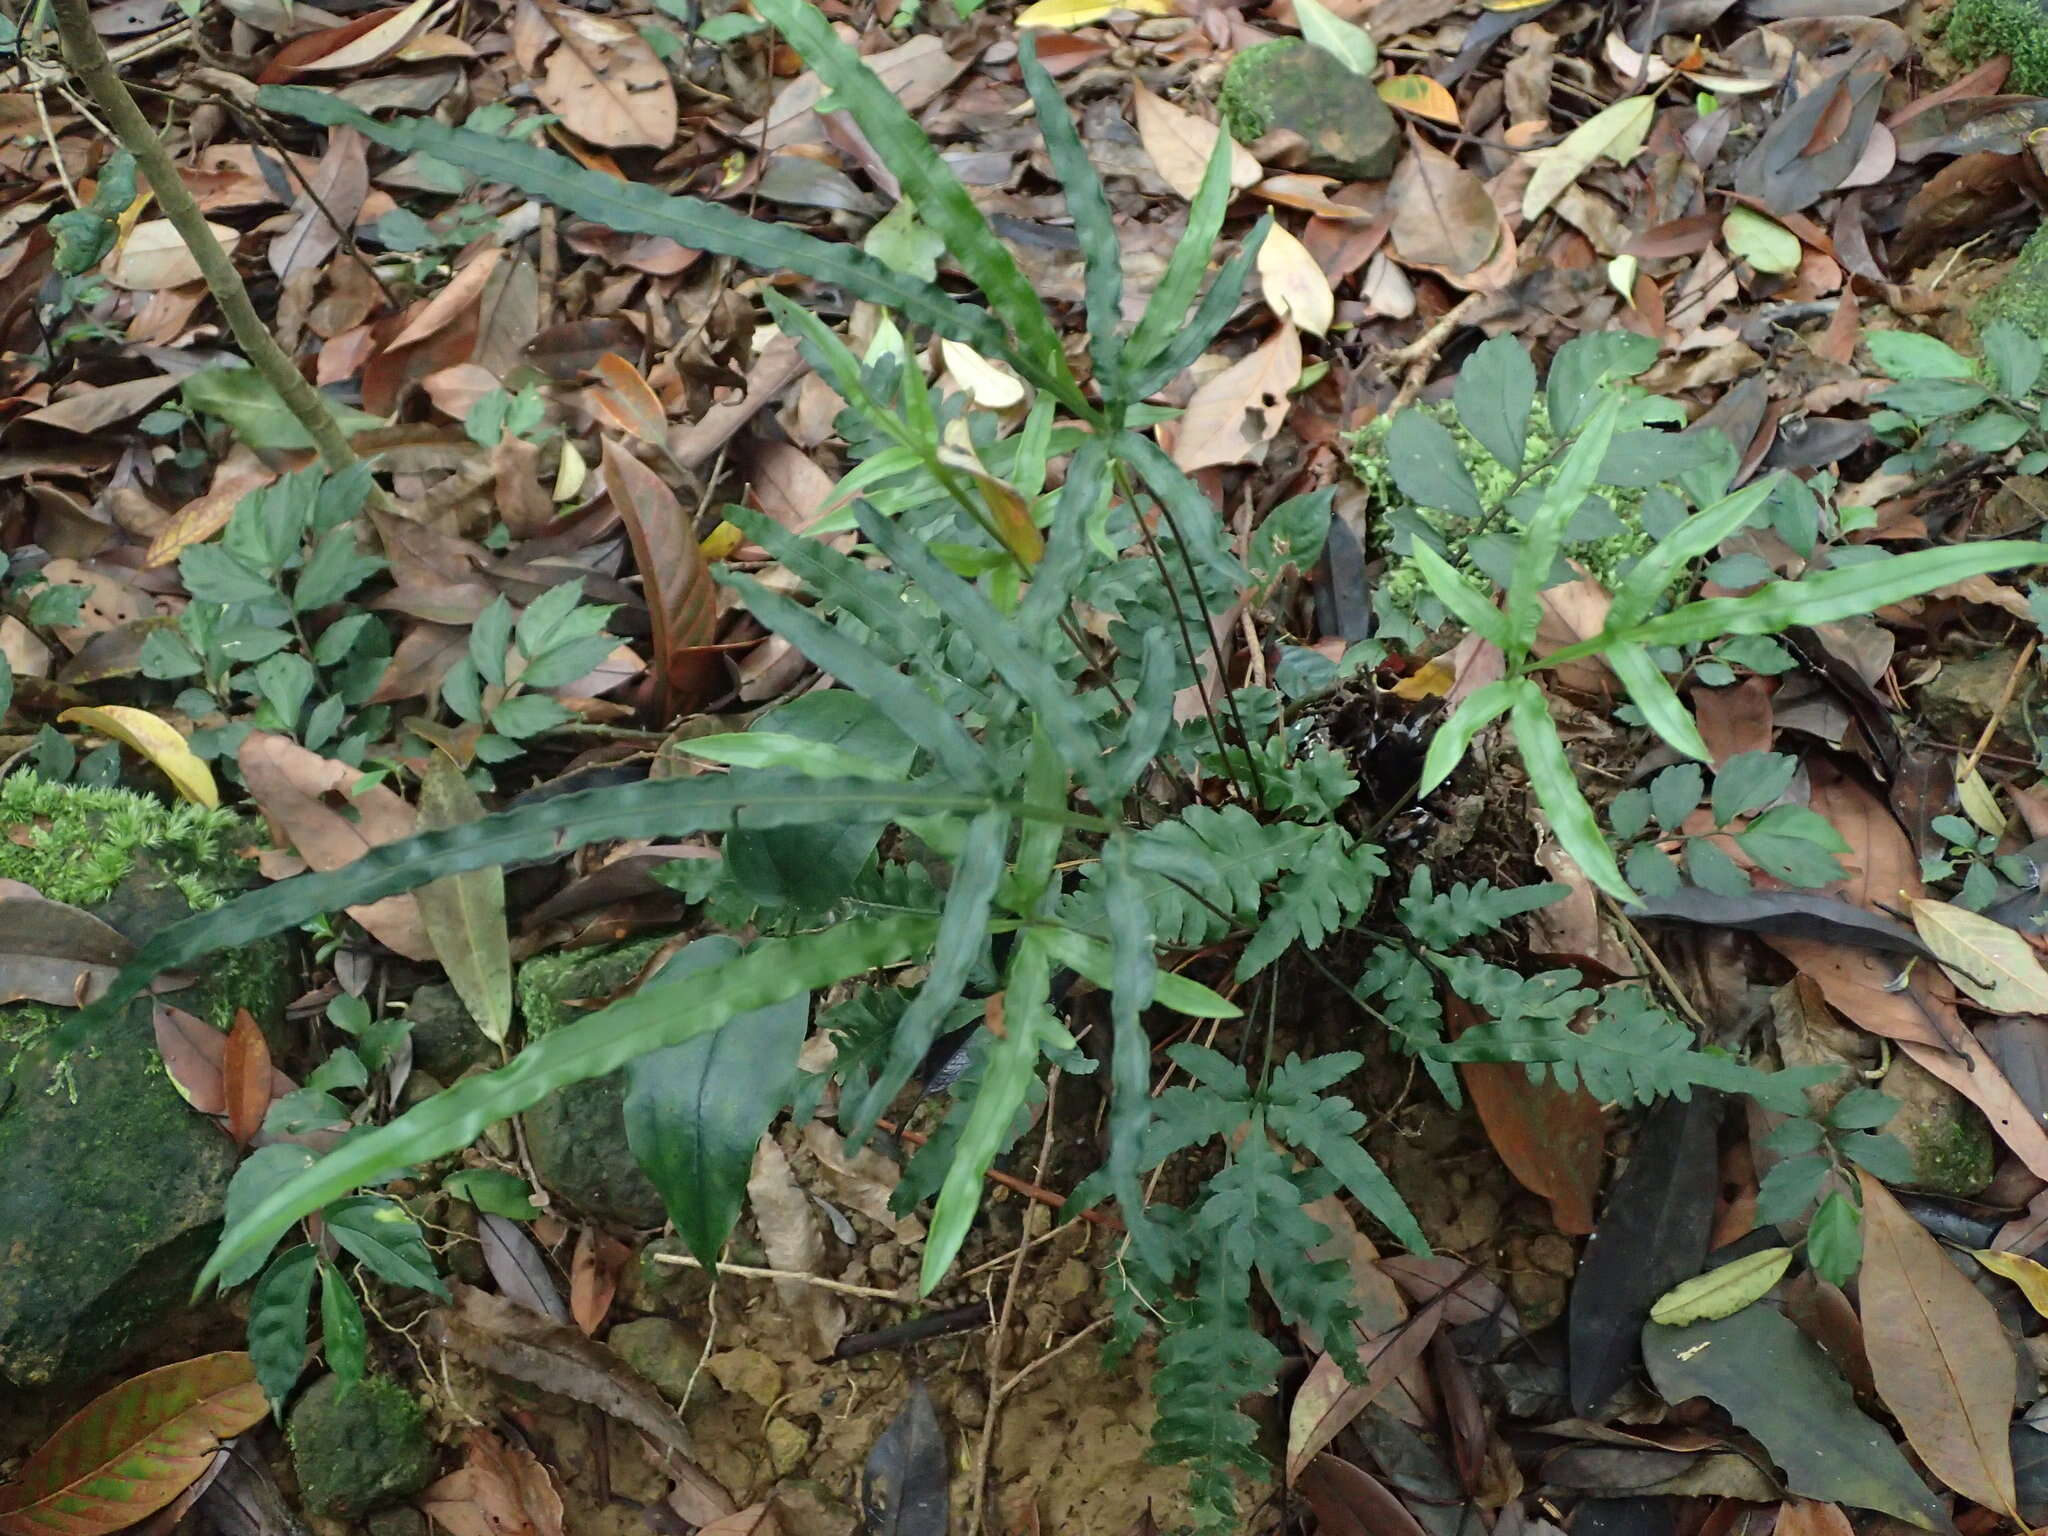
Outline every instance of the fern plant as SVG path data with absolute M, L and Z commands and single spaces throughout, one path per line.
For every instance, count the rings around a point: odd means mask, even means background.
M 1198 722 L 1176 723 L 1174 698 L 1195 681 L 1210 616 L 1251 588 L 1209 501 L 1141 431 L 1150 397 L 1201 354 L 1236 307 L 1264 221 L 1200 291 L 1230 193 L 1226 144 L 1211 162 L 1182 239 L 1136 327 L 1121 331 L 1121 263 L 1106 197 L 1027 35 L 1021 62 L 1085 257 L 1090 376 L 1074 371 L 1050 315 L 913 120 L 803 0 L 757 0 L 855 120 L 986 302 L 985 308 L 835 244 L 589 171 L 537 145 L 416 119 L 381 123 L 320 92 L 267 87 L 263 104 L 446 161 L 625 232 L 659 233 L 772 268 L 794 268 L 1006 363 L 1040 393 L 1016 430 L 929 387 L 908 346 L 855 355 L 810 313 L 769 293 L 770 312 L 847 404 L 857 556 L 734 507 L 724 513 L 799 582 L 807 602 L 732 570 L 718 575 L 738 602 L 841 686 L 766 714 L 750 730 L 685 743 L 702 771 L 540 800 L 373 851 L 341 870 L 299 876 L 164 931 L 55 1044 L 63 1050 L 108 1022 L 159 971 L 466 870 L 533 862 L 595 840 L 722 834 L 719 858 L 678 862 L 668 878 L 710 925 L 751 928 L 753 943 L 689 972 L 689 1008 L 656 984 L 530 1042 L 506 1067 L 467 1078 L 381 1127 L 360 1131 L 234 1211 L 201 1283 L 252 1273 L 299 1220 L 400 1170 L 444 1157 L 563 1086 L 632 1064 L 762 1077 L 785 1065 L 798 1102 L 816 1102 L 788 1062 L 676 1053 L 738 1019 L 855 982 L 835 1014 L 842 1125 L 862 1137 L 913 1081 L 946 1103 L 903 1188 L 934 1203 L 920 1281 L 927 1293 L 945 1278 L 976 1219 L 986 1172 L 1023 1128 L 1047 1062 L 1087 1073 L 1062 1004 L 1075 977 L 1109 995 L 1110 1153 L 1075 1201 L 1116 1200 L 1130 1239 L 1118 1271 L 1121 1347 L 1161 1323 L 1159 1452 L 1190 1463 L 1208 1523 L 1230 1525 L 1236 1477 L 1261 1466 L 1240 1399 L 1273 1388 L 1279 1358 L 1255 1326 L 1255 1288 L 1342 1353 L 1351 1337 L 1345 1275 L 1308 1254 L 1329 1235 L 1301 1206 L 1341 1188 L 1404 1245 L 1425 1248 L 1422 1230 L 1358 1138 L 1363 1116 L 1337 1091 L 1359 1054 L 1253 1062 L 1181 1045 L 1170 1058 L 1191 1081 L 1153 1098 L 1150 1012 L 1234 1018 L 1236 1004 L 1171 963 L 1200 950 L 1238 945 L 1232 986 L 1365 920 L 1387 868 L 1342 816 L 1356 784 L 1341 756 L 1310 739 L 1269 690 L 1235 689 Z M 1526 978 L 1463 953 L 1460 946 L 1557 893 L 1458 886 L 1440 894 L 1420 870 L 1358 981 L 1358 996 L 1454 1100 L 1459 1061 L 1514 1061 L 1624 1103 L 1710 1084 L 1789 1106 L 1797 1085 L 1695 1048 L 1683 1026 L 1628 988 L 1597 995 L 1568 970 Z M 1545 804 L 1576 794 L 1543 710 L 1525 637 L 1565 517 L 1621 412 L 1595 380 L 1579 439 L 1557 470 L 1503 615 L 1461 584 L 1458 610 L 1510 652 L 1510 678 L 1457 713 L 1431 763 L 1440 777 L 1485 719 L 1511 708 L 1526 751 L 1546 739 Z M 648 1169 L 700 1259 L 714 1266 L 728 1225 L 705 1220 L 695 1187 L 659 1158 Z M 1142 1180 L 1162 1159 L 1198 1151 L 1216 1166 L 1185 1207 L 1147 1201 Z M 1641 581 L 1661 593 L 1747 502 L 1707 513 Z M 692 1126 L 700 1157 L 747 1160 L 751 1133 Z M 1444 1039 L 1441 989 L 1471 1000 L 1492 1022 Z M 1289 511 L 1290 542 L 1312 542 L 1328 498 Z M 1664 634 L 1624 590 L 1615 622 Z M 1224 791 L 1215 805 L 1189 791 L 1198 774 Z

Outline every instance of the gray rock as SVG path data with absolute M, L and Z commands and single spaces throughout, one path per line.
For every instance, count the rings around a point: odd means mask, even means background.
M 699 1374 L 698 1367 L 704 1356 L 704 1336 L 669 1318 L 647 1317 L 615 1325 L 607 1336 L 608 1346 L 625 1362 L 654 1385 L 673 1402 L 680 1404 L 694 1374 L 696 1378 L 695 1398 L 700 1407 L 709 1396 L 719 1395 L 718 1384 L 708 1372 Z
M 650 1227 L 664 1224 L 668 1216 L 656 1188 L 638 1166 L 626 1138 L 623 1109 L 628 1077 L 624 1070 L 560 1089 L 522 1117 L 534 1170 L 549 1189 L 589 1215 L 630 1226 Z M 663 941 L 657 938 L 601 949 L 569 951 L 537 957 L 519 968 L 518 1001 L 529 1037 L 540 1038 L 626 992 Z
M 433 1480 L 436 1460 L 419 1402 L 402 1386 L 388 1377 L 369 1376 L 344 1392 L 340 1378 L 330 1374 L 318 1379 L 291 1409 L 285 1425 L 304 1505 L 318 1515 L 356 1517 L 379 1505 L 410 1497 Z
M 497 1063 L 498 1050 L 482 1032 L 451 986 L 439 983 L 420 986 L 407 1005 L 414 1065 L 445 1084 L 456 1082 L 472 1065 Z
M 1298 134 L 1308 145 L 1307 171 L 1347 180 L 1379 180 L 1392 174 L 1402 143 L 1399 125 L 1371 81 L 1353 72 L 1334 56 L 1297 39 L 1282 39 L 1243 50 L 1234 56 L 1225 74 L 1219 102 L 1225 125 L 1235 139 L 1248 144 L 1277 129 Z
M 369 1514 L 364 1523 L 369 1536 L 428 1536 L 429 1524 L 426 1516 L 411 1505 L 395 1505 Z
M 1921 723 L 1936 739 L 1965 748 L 1972 747 L 1985 724 L 1991 720 L 2018 658 L 2018 650 L 1999 650 L 1978 657 L 1946 659 L 1938 673 L 1917 691 L 1914 702 Z M 2038 661 L 2024 670 L 1992 742 L 1996 749 L 2032 758 L 2032 748 L 2023 727 L 2039 694 L 2040 671 Z

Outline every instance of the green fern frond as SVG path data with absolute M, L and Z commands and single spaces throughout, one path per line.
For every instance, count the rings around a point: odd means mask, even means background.
M 1565 886 L 1556 882 L 1502 890 L 1483 880 L 1473 884 L 1460 883 L 1440 894 L 1435 892 L 1429 867 L 1419 865 L 1412 874 L 1410 890 L 1397 909 L 1404 925 L 1418 941 L 1434 949 L 1445 949 L 1481 934 L 1493 932 L 1512 917 L 1546 906 L 1568 894 Z

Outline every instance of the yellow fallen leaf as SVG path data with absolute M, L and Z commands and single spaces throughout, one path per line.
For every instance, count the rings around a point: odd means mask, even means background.
M 587 463 L 573 443 L 564 441 L 551 498 L 558 503 L 565 503 L 574 499 L 580 491 L 587 477 Z
M 1039 0 L 1014 18 L 1018 27 L 1049 28 L 1073 28 L 1092 24 L 1120 11 L 1157 16 L 1172 15 L 1174 10 L 1172 0 L 1124 0 L 1115 4 L 1104 4 L 1097 0 Z
M 1412 674 L 1395 683 L 1390 690 L 1396 697 L 1408 702 L 1418 702 L 1447 695 L 1456 681 L 1455 674 L 1442 661 L 1433 659 L 1424 663 Z
M 1996 1013 L 2048 1013 L 2048 974 L 2026 939 L 2017 931 L 1993 919 L 1944 902 L 1922 898 L 1909 901 L 1908 908 L 1917 934 L 1960 988 L 1981 1006 Z
M 740 546 L 744 539 L 742 531 L 735 525 L 722 520 L 700 543 L 700 553 L 706 561 L 716 561 L 724 559 Z
M 1956 782 L 1958 800 L 1966 815 L 1981 830 L 1995 837 L 2003 837 L 2008 820 L 1998 806 L 1995 793 L 1973 768 L 1969 773 Z
M 1263 298 L 1275 315 L 1318 337 L 1326 335 L 1334 319 L 1334 296 L 1328 279 L 1302 242 L 1277 224 L 1269 230 L 1256 258 Z
M 2015 1284 L 2035 1310 L 2044 1317 L 2048 1317 L 2048 1266 L 2018 1254 L 1998 1250 L 1985 1249 L 1973 1251 L 1973 1257 L 1986 1268 Z
M 1376 90 L 1382 100 L 1390 106 L 1453 127 L 1462 126 L 1458 108 L 1448 89 L 1439 82 L 1424 75 L 1411 74 L 1398 76 L 1377 83 Z
M 211 808 L 219 806 L 218 789 L 208 766 L 191 751 L 183 736 L 171 725 L 147 711 L 124 706 L 74 707 L 59 715 L 60 722 L 81 724 L 137 751 L 163 772 L 184 799 Z
M 1657 98 L 1647 94 L 1619 101 L 1596 114 L 1555 145 L 1533 152 L 1525 158 L 1536 167 L 1524 191 L 1522 212 L 1524 220 L 1534 220 L 1568 187 L 1603 157 L 1625 167 L 1641 151 L 1654 117 Z

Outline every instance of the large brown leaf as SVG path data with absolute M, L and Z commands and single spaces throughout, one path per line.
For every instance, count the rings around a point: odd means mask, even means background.
M 1927 1468 L 1947 1486 L 1993 1511 L 2010 1511 L 2016 1501 L 2008 1435 L 2015 1401 L 2015 1359 L 2012 1344 L 1989 1301 L 1951 1263 L 1936 1240 L 1908 1215 L 1881 1182 L 1861 1170 L 1865 1239 L 1859 1291 L 1866 1347 L 1879 1394 Z
M 1184 470 L 1263 460 L 1267 447 L 1286 419 L 1290 394 L 1302 372 L 1302 352 L 1298 334 L 1292 325 L 1283 323 L 1262 346 L 1202 384 L 1193 394 L 1173 441 L 1172 459 Z
M 272 1099 L 273 1070 L 267 1040 L 248 1008 L 237 1009 L 234 1022 L 227 1038 L 223 1061 L 223 1089 L 229 1135 L 240 1145 L 247 1146 L 260 1130 Z
M 521 67 L 532 77 L 535 94 L 573 132 L 592 143 L 611 148 L 638 147 L 666 149 L 674 142 L 678 124 L 677 100 L 669 72 L 637 29 L 621 18 L 596 15 L 543 0 L 522 0 L 512 27 L 512 44 Z
M 1582 1236 L 1594 1231 L 1594 1207 L 1604 1170 L 1606 1122 L 1600 1103 L 1582 1089 L 1564 1090 L 1552 1076 L 1535 1082 L 1521 1065 L 1506 1063 L 1464 1063 L 1459 1074 L 1493 1146 L 1518 1183 L 1549 1201 L 1559 1232 Z M 1472 1009 L 1459 998 L 1446 997 L 1446 1021 L 1454 1035 L 1478 1020 Z
M 454 1536 L 563 1536 L 564 1507 L 547 1469 L 524 1446 L 507 1443 L 481 1428 L 470 1432 L 465 1465 L 424 1490 L 419 1498 L 422 1509 Z
M 314 754 L 281 735 L 255 731 L 244 742 L 237 756 L 246 784 L 280 843 L 290 845 L 314 870 L 327 871 L 347 865 L 375 846 L 408 837 L 415 831 L 414 813 L 392 789 L 379 785 L 357 793 L 362 771 Z M 425 961 L 435 958 L 414 897 L 409 893 L 350 908 L 348 912 L 385 946 L 410 959 Z M 354 815 L 346 814 L 338 805 L 345 804 Z
M 1386 205 L 1393 211 L 1390 240 L 1402 263 L 1439 268 L 1456 277 L 1477 271 L 1493 255 L 1501 240 L 1501 217 L 1482 180 L 1418 137 L 1411 135 L 1411 145 L 1390 183 Z
M 15 1480 L 0 1487 L 0 1536 L 94 1536 L 126 1528 L 171 1501 L 208 1469 L 221 1442 L 247 1429 L 266 1415 L 267 1403 L 247 1353 L 223 1352 L 174 1363 L 132 1378 L 103 1393 L 65 1423 L 22 1467 Z
M 663 480 L 616 441 L 604 441 L 602 464 L 606 484 L 625 524 L 641 576 L 652 627 L 653 667 L 661 689 L 663 719 L 699 703 L 718 677 L 717 654 L 708 650 L 716 635 L 717 598 L 690 517 Z

